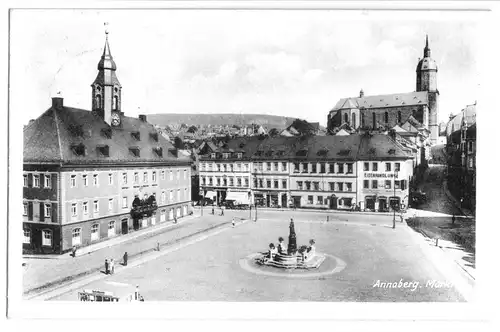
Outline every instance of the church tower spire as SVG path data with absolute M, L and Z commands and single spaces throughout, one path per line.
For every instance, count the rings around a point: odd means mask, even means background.
M 98 73 L 96 78 L 91 86 L 92 88 L 92 110 L 100 116 L 104 121 L 110 125 L 117 126 L 120 124 L 121 107 L 121 85 L 116 76 L 116 64 L 111 54 L 108 37 L 109 33 L 106 29 L 105 33 L 106 37 L 102 55 L 97 67 Z
M 429 46 L 428 35 L 426 35 L 426 44 L 424 50 L 424 57 L 429 57 L 430 59 L 431 55 L 431 52 Z

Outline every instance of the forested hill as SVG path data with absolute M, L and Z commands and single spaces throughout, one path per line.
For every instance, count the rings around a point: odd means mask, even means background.
M 270 128 L 279 128 L 283 129 L 289 126 L 295 119 L 295 118 L 271 115 L 259 114 L 170 114 L 151 114 L 147 115 L 147 122 L 161 126 L 176 124 L 178 125 L 182 124 L 191 125 L 236 125 L 241 126 L 245 125 L 258 124 Z

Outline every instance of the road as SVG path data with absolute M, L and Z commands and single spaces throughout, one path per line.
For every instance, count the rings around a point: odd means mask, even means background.
M 403 301 L 465 301 L 457 290 L 429 259 L 412 233 L 403 223 L 392 229 L 392 215 L 331 214 L 327 223 L 325 213 L 289 211 L 259 211 L 258 221 L 243 223 L 234 228 L 228 227 L 218 233 L 133 267 L 125 267 L 112 276 L 98 275 L 92 282 L 81 287 L 87 289 L 100 289 L 119 293 L 139 285 L 141 294 L 149 301 L 174 300 L 208 301 Z M 341 258 L 346 264 L 345 270 L 331 276 L 307 280 L 291 280 L 254 274 L 241 268 L 239 261 L 252 253 L 264 251 L 270 242 L 276 242 L 279 236 L 287 237 L 290 217 L 295 220 L 298 244 L 306 244 L 310 238 L 315 238 L 318 251 Z M 400 287 L 387 289 L 376 285 L 382 283 L 419 282 L 415 289 Z M 76 300 L 78 289 L 56 296 L 54 300 Z M 242 216 L 243 212 L 228 212 L 225 217 L 228 221 L 234 216 Z

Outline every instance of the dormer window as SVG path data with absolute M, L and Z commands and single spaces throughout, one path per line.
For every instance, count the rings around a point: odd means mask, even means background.
M 137 147 L 131 147 L 133 148 L 129 148 L 129 152 L 130 152 L 132 156 L 136 157 L 140 157 L 140 149 Z
M 150 136 L 153 141 L 158 142 L 158 133 L 150 133 Z
M 159 157 L 162 157 L 163 155 L 162 148 L 160 147 L 155 147 L 157 148 L 153 148 L 153 152 Z
M 376 154 L 376 149 L 374 148 L 370 148 L 368 152 L 370 154 Z
M 396 150 L 394 149 L 389 149 L 388 153 L 392 155 L 394 155 L 396 152 Z
M 328 149 L 324 148 L 321 148 L 318 152 L 318 154 L 317 152 L 318 156 L 326 156 L 328 152 Z
M 240 148 L 243 148 L 245 145 L 244 141 L 243 143 L 242 141 L 239 145 Z
M 300 150 L 296 152 L 296 156 L 305 156 L 303 157 L 307 156 L 308 150 L 306 149 L 300 149 Z
M 216 158 L 216 154 L 215 153 L 211 153 L 210 157 L 211 155 L 211 159 L 215 159 Z
M 263 151 L 257 151 L 255 154 L 255 155 L 260 157 L 261 155 L 262 157 Z
M 72 145 L 71 150 L 72 148 L 73 153 L 78 156 L 85 156 L 85 152 L 86 152 L 85 146 L 81 143 L 77 145 Z
M 229 153 L 223 153 L 223 157 L 224 159 L 228 159 L 229 157 Z
M 82 125 L 70 124 L 68 128 L 68 129 L 72 136 L 77 137 L 83 137 L 84 133 L 83 131 L 83 127 Z
M 243 154 L 241 153 L 237 153 L 237 158 L 240 159 L 241 159 Z
M 267 157 L 271 157 L 273 153 L 273 151 L 272 150 L 268 150 L 265 154 Z
M 131 136 L 137 141 L 140 141 L 140 132 L 131 132 Z
M 101 134 L 104 138 L 111 139 L 112 137 L 112 132 L 111 128 L 105 128 L 101 129 Z
M 341 150 L 337 153 L 339 154 L 337 155 L 346 156 L 350 155 L 351 150 L 345 149 Z
M 101 146 L 97 146 L 97 151 L 99 156 L 108 157 L 109 157 L 109 146 L 107 145 L 99 145 Z

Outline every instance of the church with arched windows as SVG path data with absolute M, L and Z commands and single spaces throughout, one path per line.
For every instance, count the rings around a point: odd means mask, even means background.
M 365 96 L 364 91 L 360 91 L 359 96 L 340 99 L 329 113 L 327 121 L 327 128 L 330 133 L 334 133 L 341 128 L 348 128 L 352 131 L 383 131 L 391 129 L 401 130 L 403 128 L 417 131 L 430 138 L 430 144 L 433 145 L 437 143 L 439 132 L 437 120 L 439 92 L 437 88 L 437 64 L 431 57 L 431 53 L 427 37 L 424 52 L 424 57 L 419 60 L 416 70 L 416 91 L 412 92 L 381 95 Z

